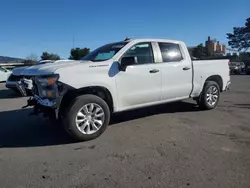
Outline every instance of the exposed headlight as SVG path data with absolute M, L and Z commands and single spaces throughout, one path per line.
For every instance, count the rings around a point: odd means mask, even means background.
M 47 76 L 44 76 L 35 78 L 37 79 L 36 81 L 38 88 L 39 92 L 39 96 L 42 98 L 45 98 L 52 99 L 56 98 L 57 92 L 57 85 L 55 84 L 59 78 L 59 75 L 51 75 Z
M 55 84 L 59 77 L 59 75 L 49 75 L 51 76 L 46 76 L 38 77 L 37 80 L 40 85 L 44 87 L 49 86 L 51 86 Z
M 55 99 L 56 97 L 56 91 L 54 90 L 42 90 L 40 95 L 38 95 L 42 98 Z

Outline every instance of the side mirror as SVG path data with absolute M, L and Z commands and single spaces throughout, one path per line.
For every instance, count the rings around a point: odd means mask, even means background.
M 132 65 L 134 65 L 136 62 L 136 57 L 124 57 L 121 59 L 120 70 L 122 71 L 126 71 L 126 67 Z

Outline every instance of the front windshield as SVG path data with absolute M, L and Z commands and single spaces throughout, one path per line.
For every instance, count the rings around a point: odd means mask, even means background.
M 97 61 L 104 61 L 110 59 L 119 51 L 129 42 L 117 42 L 119 43 L 115 43 L 107 44 L 91 52 L 86 56 L 81 59 L 82 60 L 87 60 L 96 62 Z

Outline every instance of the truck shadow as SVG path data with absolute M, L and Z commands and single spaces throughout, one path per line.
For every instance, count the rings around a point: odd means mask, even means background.
M 57 145 L 61 145 L 74 143 L 74 140 L 66 133 L 64 131 L 60 125 L 56 125 L 47 120 L 40 117 L 28 115 L 33 111 L 30 109 L 19 109 L 21 110 L 16 110 L 0 112 L 0 148 L 7 148 L 30 147 L 39 147 Z M 117 114 L 112 117 L 111 124 L 112 125 L 137 119 L 158 114 L 195 111 L 199 110 L 194 104 L 185 102 L 178 102 L 164 105 L 160 105 L 137 110 L 130 111 L 119 114 Z
M 236 107 L 244 109 L 250 109 L 250 104 L 234 104 Z
M 1 89 L 0 92 L 0 99 L 16 98 L 22 97 L 21 96 L 21 94 L 17 92 L 13 91 L 9 89 Z
M 113 124 L 120 123 L 133 120 L 151 116 L 156 115 L 163 114 L 174 113 L 187 112 L 200 111 L 200 110 L 195 103 L 180 101 L 182 102 L 176 102 L 154 106 L 144 108 L 128 111 L 121 113 L 114 114 L 111 120 L 111 125 Z
M 0 148 L 26 147 L 33 147 L 46 146 L 66 144 L 73 143 L 73 141 L 63 130 L 59 125 L 54 125 L 50 122 L 48 120 L 44 120 L 40 117 L 28 115 L 33 111 L 30 109 L 22 109 L 10 111 L 0 112 Z

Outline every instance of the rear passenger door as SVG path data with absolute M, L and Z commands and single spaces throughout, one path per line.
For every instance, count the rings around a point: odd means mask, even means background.
M 184 51 L 178 43 L 171 43 L 159 42 L 158 45 L 160 52 L 160 59 L 162 78 L 162 89 L 161 96 L 162 100 L 165 100 L 180 99 L 189 97 L 192 87 L 192 71 L 191 62 L 190 58 L 186 56 L 185 58 L 184 53 L 185 55 Z

